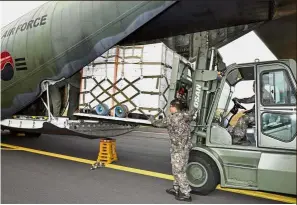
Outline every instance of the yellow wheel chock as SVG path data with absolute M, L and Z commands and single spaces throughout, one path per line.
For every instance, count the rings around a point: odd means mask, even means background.
M 109 164 L 118 160 L 117 154 L 116 151 L 116 140 L 112 139 L 102 139 L 100 140 L 99 153 L 96 163 L 94 165 L 93 164 L 91 169 L 95 169 L 99 167 L 101 167 L 107 164 Z

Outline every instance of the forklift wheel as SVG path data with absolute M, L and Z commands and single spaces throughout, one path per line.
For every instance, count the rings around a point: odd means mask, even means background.
M 202 154 L 202 155 L 199 156 L 195 155 L 191 155 L 187 167 L 186 172 L 188 180 L 193 191 L 195 193 L 202 195 L 207 195 L 216 189 L 216 188 L 219 183 L 219 179 L 220 177 L 219 172 L 215 164 L 211 159 L 207 157 Z

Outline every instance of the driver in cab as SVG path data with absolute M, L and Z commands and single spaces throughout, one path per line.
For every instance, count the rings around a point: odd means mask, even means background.
M 253 108 L 244 112 L 246 114 L 241 117 L 238 120 L 232 131 L 232 144 L 241 144 L 241 142 L 246 141 L 246 135 L 247 129 L 249 124 L 251 124 L 255 123 L 255 106 L 254 104 Z M 262 88 L 262 95 L 263 101 L 265 104 L 269 104 L 274 103 L 274 100 L 271 94 L 265 88 L 266 83 L 267 85 L 267 81 L 264 81 Z M 236 101 L 239 103 L 243 103 L 247 104 L 251 103 L 255 103 L 255 94 L 253 96 L 246 98 L 238 99 L 240 98 L 234 98 L 232 99 Z M 255 93 L 255 80 L 253 83 L 253 92 Z

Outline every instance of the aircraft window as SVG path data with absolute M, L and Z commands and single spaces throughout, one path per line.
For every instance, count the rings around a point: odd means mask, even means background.
M 286 72 L 283 70 L 279 71 L 274 71 L 266 72 L 261 75 L 261 87 L 265 86 L 263 87 L 266 89 L 262 89 L 261 96 L 261 103 L 264 105 L 296 105 L 296 92 L 290 82 Z
M 263 134 L 272 138 L 279 140 L 279 141 L 288 142 L 292 141 L 296 136 L 296 114 L 280 113 L 263 113 L 261 117 L 261 129 Z

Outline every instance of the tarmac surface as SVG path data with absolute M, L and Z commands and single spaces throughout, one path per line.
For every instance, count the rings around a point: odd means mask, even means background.
M 164 190 L 172 186 L 172 180 L 169 180 L 107 168 L 101 168 L 94 170 L 90 170 L 91 165 L 42 155 L 23 151 L 3 148 L 1 151 L 1 203 L 89 203 L 130 203 L 134 204 L 155 203 L 188 203 L 175 200 L 173 196 L 167 194 Z M 166 134 L 138 131 L 115 138 L 117 139 L 116 149 L 119 161 L 113 164 L 167 174 L 171 174 L 171 170 L 168 139 Z M 2 143 L 29 148 L 96 161 L 98 153 L 99 141 L 72 136 L 43 135 L 38 138 L 32 138 L 17 136 L 3 135 L 1 138 Z M 218 190 L 216 190 L 207 196 L 192 195 L 193 200 L 192 203 L 213 204 L 259 204 L 266 203 L 272 204 L 284 202 L 276 201 Z

